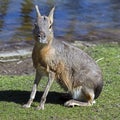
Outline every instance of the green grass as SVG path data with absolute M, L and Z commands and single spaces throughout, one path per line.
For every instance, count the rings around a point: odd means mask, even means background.
M 39 111 L 35 110 L 35 107 L 40 104 L 39 103 L 41 95 L 46 83 L 46 78 L 44 78 L 38 88 L 40 92 L 37 93 L 37 96 L 34 103 L 33 103 L 31 108 L 27 109 L 22 108 L 22 105 L 27 102 L 33 83 L 34 76 L 0 76 L 0 120 L 119 120 L 120 118 L 120 46 L 116 45 L 97 45 L 99 46 L 92 47 L 87 49 L 88 53 L 96 60 L 100 59 L 101 58 L 105 58 L 98 62 L 98 63 L 102 70 L 103 74 L 104 83 L 104 87 L 102 93 L 98 99 L 96 100 L 96 104 L 95 104 L 91 107 L 80 107 L 68 108 L 63 106 L 64 101 L 59 97 L 62 95 L 63 91 L 56 82 L 54 82 L 47 98 L 47 101 L 45 105 L 45 110 L 41 110 Z

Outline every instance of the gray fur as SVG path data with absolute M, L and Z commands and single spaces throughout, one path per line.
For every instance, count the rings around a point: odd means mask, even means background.
M 30 107 L 36 93 L 36 88 L 39 82 L 39 80 L 43 75 L 47 75 L 48 77 L 48 83 L 41 99 L 40 106 L 39 104 L 38 109 L 44 109 L 44 104 L 46 100 L 46 97 L 48 93 L 54 79 L 67 91 L 72 95 L 73 99 L 77 99 L 75 100 L 71 100 L 65 103 L 65 106 L 72 106 L 76 105 L 81 106 L 88 106 L 94 103 L 94 99 L 96 99 L 100 94 L 102 90 L 103 84 L 102 78 L 102 74 L 100 69 L 94 60 L 83 51 L 63 41 L 57 40 L 54 38 L 52 26 L 53 22 L 53 17 L 54 7 L 51 11 L 48 17 L 46 16 L 41 16 L 40 12 L 39 11 L 37 6 L 36 8 L 37 14 L 37 19 L 35 25 L 34 31 L 33 31 L 35 39 L 36 40 L 32 55 L 33 63 L 33 64 L 36 69 L 36 77 L 31 95 L 31 96 L 27 104 L 24 105 L 24 107 Z M 82 101 L 86 102 L 87 103 L 82 103 Z

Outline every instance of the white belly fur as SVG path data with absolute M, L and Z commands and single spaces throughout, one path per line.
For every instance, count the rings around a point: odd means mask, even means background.
M 82 86 L 76 88 L 74 88 L 72 92 L 72 98 L 76 100 L 81 100 L 82 94 Z
M 72 92 L 71 91 L 72 95 L 72 98 L 79 101 L 87 101 L 85 96 L 84 97 L 83 89 L 82 91 L 83 87 L 81 85 L 80 87 L 74 88 Z M 88 90 L 89 95 L 90 93 L 91 98 L 94 98 L 89 101 L 87 102 L 90 102 L 90 104 L 94 104 L 95 102 L 94 97 L 94 93 L 93 90 L 89 89 L 86 89 L 86 93 Z

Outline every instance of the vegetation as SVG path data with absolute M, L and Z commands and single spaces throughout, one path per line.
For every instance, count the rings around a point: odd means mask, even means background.
M 88 48 L 87 50 L 90 55 L 96 60 L 101 60 L 97 62 L 101 68 L 103 72 L 104 86 L 102 93 L 98 99 L 96 100 L 96 104 L 95 104 L 91 107 L 80 107 L 68 108 L 63 106 L 65 100 L 61 99 L 61 95 L 64 95 L 64 92 L 59 86 L 56 82 L 54 82 L 47 98 L 47 101 L 45 105 L 45 110 L 41 111 L 42 110 L 38 111 L 34 109 L 39 103 L 42 92 L 38 92 L 34 103 L 33 103 L 31 108 L 27 109 L 22 108 L 22 104 L 26 103 L 29 97 L 31 89 L 33 82 L 34 76 L 0 76 L 0 120 L 119 120 L 120 118 L 120 65 L 120 46 L 111 44 L 112 45 L 100 45 Z M 39 87 L 39 91 L 43 91 L 46 83 L 47 78 L 43 78 Z

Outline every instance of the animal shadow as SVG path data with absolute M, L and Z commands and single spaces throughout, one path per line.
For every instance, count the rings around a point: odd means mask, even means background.
M 30 96 L 30 92 L 28 91 L 12 90 L 6 90 L 4 91 L 0 91 L 0 101 L 12 102 L 23 105 L 24 104 L 26 103 Z M 52 91 L 51 90 L 48 94 L 47 98 L 46 103 L 56 104 L 60 104 L 62 105 L 71 97 L 66 93 L 61 93 Z M 37 92 L 36 96 L 34 101 L 36 102 L 40 102 L 41 97 L 43 94 L 43 92 Z

